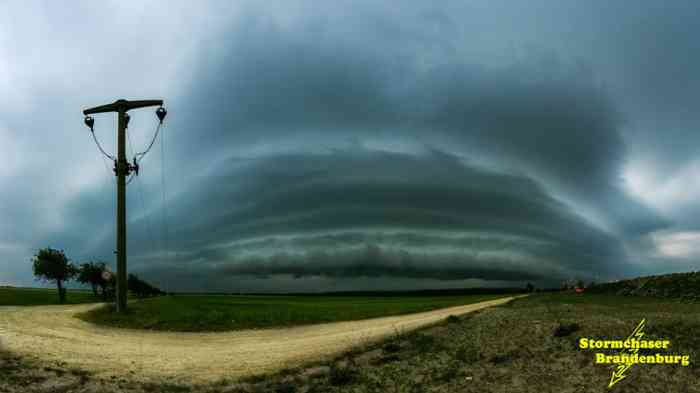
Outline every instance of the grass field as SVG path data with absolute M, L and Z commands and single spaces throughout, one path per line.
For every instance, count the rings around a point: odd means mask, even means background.
M 418 312 L 506 297 L 508 295 L 487 295 L 387 297 L 341 296 L 265 296 L 261 295 L 249 296 L 211 296 L 190 295 L 186 296 L 169 296 L 145 299 L 130 303 L 128 313 L 124 315 L 115 313 L 112 305 L 78 315 L 82 319 L 90 322 L 118 327 L 178 331 L 222 331 L 251 328 L 277 327 L 306 324 L 361 319 Z
M 53 288 L 49 289 L 39 288 L 20 288 L 0 287 L 0 306 L 22 306 L 45 305 L 59 304 L 57 289 Z M 101 302 L 101 298 L 96 298 L 91 290 L 67 289 L 66 304 L 75 304 Z
M 252 378 L 225 391 L 234 393 L 256 391 L 321 392 L 434 392 L 439 393 L 462 392 L 636 392 L 700 392 L 700 304 L 652 298 L 562 293 L 533 295 L 507 304 L 463 316 L 430 328 L 400 336 L 379 345 L 360 349 L 328 363 L 288 370 L 275 375 Z M 626 339 L 642 318 L 646 318 L 645 339 L 668 339 L 672 344 L 665 354 L 686 354 L 690 356 L 690 366 L 658 364 L 636 364 L 627 371 L 627 377 L 608 390 L 614 366 L 595 363 L 595 351 L 578 349 L 578 340 L 582 337 L 601 339 Z M 567 334 L 555 334 L 559 327 L 573 324 L 579 326 Z M 610 356 L 619 350 L 601 350 Z

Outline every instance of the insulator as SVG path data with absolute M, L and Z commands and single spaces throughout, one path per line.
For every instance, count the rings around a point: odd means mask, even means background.
M 165 108 L 161 106 L 156 110 L 156 114 L 160 121 L 162 123 L 167 113 L 166 109 Z
M 124 114 L 125 128 L 128 128 L 129 120 L 130 122 L 130 117 L 128 113 L 126 113 Z
M 93 130 L 94 123 L 94 119 L 90 116 L 86 116 L 84 120 L 85 124 L 92 130 Z

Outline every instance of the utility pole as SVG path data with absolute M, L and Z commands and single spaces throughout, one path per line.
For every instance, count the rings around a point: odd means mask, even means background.
M 130 101 L 119 99 L 113 103 L 84 110 L 85 120 L 86 125 L 94 132 L 93 128 L 94 120 L 88 115 L 97 113 L 112 112 L 118 113 L 118 130 L 117 157 L 114 161 L 114 170 L 117 177 L 117 238 L 116 242 L 117 250 L 117 285 L 116 304 L 118 313 L 126 312 L 127 301 L 126 238 L 126 177 L 133 169 L 138 175 L 138 166 L 135 160 L 134 165 L 127 162 L 125 148 L 125 132 L 129 118 L 127 112 L 132 109 L 153 106 L 161 106 L 156 113 L 162 123 L 166 111 L 162 106 L 163 100 L 146 100 Z

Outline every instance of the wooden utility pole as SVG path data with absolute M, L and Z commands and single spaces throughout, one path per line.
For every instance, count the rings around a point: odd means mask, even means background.
M 87 116 L 85 122 L 92 129 L 93 119 L 88 115 L 97 113 L 112 112 L 118 112 L 118 130 L 117 157 L 114 164 L 114 170 L 117 177 L 117 238 L 116 242 L 117 250 L 117 297 L 116 302 L 117 312 L 122 313 L 126 311 L 127 301 L 126 238 L 126 176 L 133 170 L 138 170 L 126 160 L 125 143 L 125 131 L 127 124 L 127 111 L 138 108 L 153 106 L 162 106 L 163 100 L 149 100 L 129 101 L 121 99 L 113 103 L 84 110 L 83 114 Z M 158 115 L 162 122 L 162 117 Z

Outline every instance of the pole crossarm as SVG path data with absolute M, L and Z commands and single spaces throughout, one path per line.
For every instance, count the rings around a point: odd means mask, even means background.
M 139 108 L 153 106 L 162 106 L 163 102 L 162 100 L 141 100 L 131 101 L 120 99 L 113 103 L 99 106 L 83 110 L 83 114 L 86 115 L 98 113 L 113 112 L 125 112 L 129 110 Z

